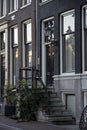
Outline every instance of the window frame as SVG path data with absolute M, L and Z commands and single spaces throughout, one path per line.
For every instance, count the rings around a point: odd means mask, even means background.
M 85 46 L 85 31 L 87 31 L 87 27 L 84 25 L 86 25 L 85 16 L 85 9 L 87 9 L 87 5 L 84 5 L 82 8 L 82 70 L 83 74 L 87 74 L 87 70 L 84 69 L 86 69 L 85 66 L 85 48 L 84 50 Z
M 15 77 L 14 73 L 15 75 L 14 68 L 15 64 L 14 63 L 14 54 L 16 53 L 14 53 L 17 48 L 18 50 L 18 44 L 14 44 L 13 42 L 14 40 L 13 36 L 14 37 L 13 29 L 17 28 L 18 31 L 18 25 L 14 25 L 16 26 L 12 26 L 10 29 L 10 33 L 11 45 L 11 57 L 12 63 L 11 63 L 12 75 L 11 73 L 12 77 L 12 82 L 15 86 L 16 84 L 16 80 L 14 80 L 14 75 Z M 19 54 L 19 49 L 18 52 Z M 18 37 L 17 38 L 18 40 Z
M 22 23 L 22 27 L 23 31 L 22 30 L 23 41 L 22 45 L 23 51 L 22 58 L 23 56 L 23 67 L 26 67 L 27 63 L 26 59 L 25 61 L 26 51 L 25 53 L 26 46 L 31 45 L 32 47 L 32 19 L 28 19 L 30 20 L 25 21 Z M 28 42 L 25 40 L 26 38 L 25 39 L 26 35 L 25 37 L 26 33 L 24 33 L 25 31 L 25 25 L 29 24 L 27 23 L 31 23 L 31 41 L 28 41 Z M 32 68 L 32 64 L 31 62 L 31 66 Z M 29 49 L 29 48 L 28 47 L 28 49 Z
M 70 10 L 66 12 L 60 14 L 60 75 L 68 76 L 69 75 L 75 75 L 75 69 L 74 72 L 68 72 L 70 73 L 66 72 L 63 72 L 63 61 L 62 56 L 63 56 L 62 52 L 62 48 L 63 42 L 62 44 L 63 40 L 63 35 L 65 35 L 66 35 L 66 33 L 64 34 L 63 31 L 63 16 L 67 16 L 68 14 L 72 14 L 74 12 L 75 14 L 75 9 L 71 9 L 73 10 Z M 73 34 L 73 32 L 75 36 L 75 32 L 74 30 L 72 33 L 67 33 L 67 35 L 71 34 Z M 74 26 L 75 26 L 75 25 L 74 24 Z
M 18 0 L 15 1 L 17 2 L 16 5 L 16 9 L 15 6 L 14 2 L 15 0 L 10 0 L 10 10 L 9 8 L 10 13 L 16 12 L 18 9 Z
M 45 0 L 47 1 L 38 0 L 40 1 L 39 4 L 40 6 L 48 3 L 54 0 Z
M 25 2 L 26 1 L 22 0 L 21 5 L 21 9 L 26 7 L 32 4 L 32 0 L 30 0 L 30 2 L 29 3 L 25 3 Z
M 6 0 L 2 0 L 0 1 L 0 19 L 6 16 L 6 5 L 7 5 L 7 1 Z M 3 7 L 4 7 L 4 10 Z M 4 3 L 4 2 L 6 2 Z M 4 5 L 4 4 L 6 4 Z

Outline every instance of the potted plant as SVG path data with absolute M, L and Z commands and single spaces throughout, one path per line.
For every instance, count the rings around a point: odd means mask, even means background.
M 15 91 L 11 91 L 13 90 L 13 86 L 9 83 L 8 83 L 5 88 L 6 88 L 5 91 L 6 97 L 5 95 L 6 99 L 5 112 L 6 117 L 7 116 L 11 116 L 15 114 L 16 109 L 15 105 L 16 107 L 16 99 L 17 101 L 16 92 Z

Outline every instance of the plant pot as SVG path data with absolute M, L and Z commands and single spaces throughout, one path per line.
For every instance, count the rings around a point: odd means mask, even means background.
M 15 106 L 5 105 L 5 116 L 10 116 L 15 115 L 16 107 Z

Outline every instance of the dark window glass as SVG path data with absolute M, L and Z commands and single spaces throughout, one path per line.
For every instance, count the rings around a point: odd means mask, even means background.
M 1 42 L 0 46 L 0 50 L 6 49 L 5 48 L 5 32 L 1 32 L 0 35 L 0 42 L 1 40 L 0 44 Z

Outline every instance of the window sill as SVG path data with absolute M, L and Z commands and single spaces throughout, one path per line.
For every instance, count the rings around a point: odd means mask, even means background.
M 75 72 L 70 72 L 72 73 L 63 73 L 59 76 L 63 77 L 67 76 L 71 76 L 75 75 Z
M 19 10 L 15 10 L 9 13 L 7 14 L 9 15 L 13 14 Z
M 5 16 L 1 16 L 0 19 L 2 19 L 6 17 L 6 14 Z
M 49 1 L 41 2 L 40 1 L 39 6 L 45 5 L 46 4 L 54 0 L 47 0 Z
M 26 8 L 28 6 L 32 4 L 30 2 L 29 4 L 23 5 L 20 9 Z

